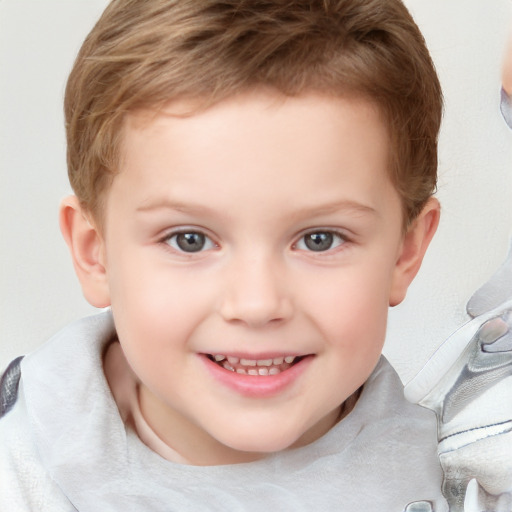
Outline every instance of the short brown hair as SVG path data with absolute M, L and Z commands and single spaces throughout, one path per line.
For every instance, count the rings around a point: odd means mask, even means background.
M 77 57 L 66 88 L 65 108 L 68 150 L 68 171 L 71 184 L 82 205 L 94 214 L 99 213 L 105 192 L 117 170 L 125 115 L 139 108 L 158 108 L 175 99 L 199 99 L 207 106 L 234 94 L 260 87 L 270 88 L 286 95 L 317 92 L 335 95 L 359 95 L 372 101 L 378 106 L 388 125 L 391 144 L 390 176 L 403 202 L 405 224 L 414 219 L 435 189 L 437 177 L 437 140 L 442 112 L 442 96 L 439 81 L 421 33 L 400 0 L 113 0 L 86 39 Z

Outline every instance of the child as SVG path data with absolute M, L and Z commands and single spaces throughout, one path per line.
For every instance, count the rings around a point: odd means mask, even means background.
M 440 87 L 421 34 L 400 0 L 221 1 L 120 0 L 111 3 L 83 45 L 68 82 L 65 101 L 69 175 L 75 194 L 61 204 L 60 224 L 85 296 L 92 305 L 110 310 L 70 326 L 37 351 L 13 363 L 3 377 L 0 429 L 0 510 L 70 511 L 145 510 L 337 510 L 356 511 L 448 510 L 441 494 L 441 471 L 436 456 L 435 418 L 430 412 L 404 402 L 400 380 L 382 355 L 388 307 L 401 303 L 439 222 L 439 204 L 431 197 L 436 184 L 436 145 L 442 106 Z

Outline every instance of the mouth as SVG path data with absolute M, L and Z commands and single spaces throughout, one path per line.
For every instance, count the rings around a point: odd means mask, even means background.
M 223 369 L 227 371 L 242 375 L 259 376 L 275 376 L 291 368 L 302 360 L 308 356 L 296 356 L 290 355 L 261 359 L 249 359 L 219 354 L 206 354 L 207 358 Z

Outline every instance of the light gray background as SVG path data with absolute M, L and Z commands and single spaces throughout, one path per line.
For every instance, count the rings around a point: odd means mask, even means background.
M 504 259 L 512 232 L 512 134 L 499 115 L 500 70 L 505 42 L 512 23 L 512 0 L 407 0 L 407 4 L 424 33 L 437 67 L 445 91 L 446 110 L 440 145 L 440 179 L 438 196 L 443 206 L 442 223 L 419 276 L 411 288 L 406 302 L 391 311 L 385 352 L 406 382 L 416 373 L 440 343 L 467 319 L 464 306 L 474 290 L 488 278 Z M 57 216 L 59 201 L 70 191 L 66 177 L 62 103 L 65 80 L 81 42 L 107 2 L 103 0 L 0 0 L 0 369 L 16 356 L 31 351 L 69 321 L 95 311 L 83 299 L 58 228 Z

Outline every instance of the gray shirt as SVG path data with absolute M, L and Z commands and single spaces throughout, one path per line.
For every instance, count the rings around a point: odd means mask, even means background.
M 382 357 L 366 384 L 353 411 L 322 437 L 310 445 L 273 454 L 260 461 L 244 464 L 200 467 L 169 462 L 152 451 L 123 423 L 103 373 L 102 354 L 115 335 L 111 314 L 107 312 L 83 319 L 64 329 L 38 350 L 22 359 L 18 399 L 12 408 L 0 421 L 0 511 L 21 511 L 56 512 L 77 510 L 81 512 L 138 511 L 317 511 L 402 512 L 410 502 L 428 500 L 436 512 L 446 512 L 448 508 L 440 491 L 442 476 L 436 453 L 436 427 L 433 413 L 407 402 L 403 397 L 402 383 L 388 362 Z

